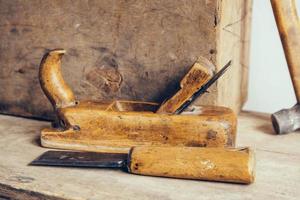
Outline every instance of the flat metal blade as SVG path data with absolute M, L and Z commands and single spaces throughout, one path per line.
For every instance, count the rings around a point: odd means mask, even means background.
M 127 160 L 128 154 L 114 153 L 107 153 L 87 152 L 65 151 L 47 151 L 39 157 L 30 163 L 30 165 L 54 166 L 77 167 L 81 167 L 104 168 L 120 168 L 125 167 Z

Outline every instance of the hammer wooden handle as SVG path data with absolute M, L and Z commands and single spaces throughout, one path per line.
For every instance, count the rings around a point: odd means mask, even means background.
M 300 102 L 300 55 L 299 57 L 300 49 L 300 28 L 299 19 L 297 15 L 296 6 L 295 0 L 271 0 L 271 2 L 278 29 L 281 39 L 289 69 L 293 84 L 297 100 L 297 102 Z
M 186 147 L 163 147 L 141 146 L 132 148 L 130 153 L 128 167 L 130 172 L 136 174 L 155 176 L 180 178 L 229 182 L 243 183 L 248 184 L 254 182 L 254 169 L 255 161 L 253 151 L 248 148 L 227 149 L 221 148 L 208 148 Z

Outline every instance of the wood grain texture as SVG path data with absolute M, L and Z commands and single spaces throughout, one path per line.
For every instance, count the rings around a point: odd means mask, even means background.
M 284 1 L 276 0 L 271 0 L 271 2 L 278 29 L 281 39 L 282 44 L 284 49 L 285 56 L 288 64 L 289 70 L 292 80 L 297 100 L 297 102 L 300 102 L 300 59 L 299 55 L 300 47 L 300 24 L 299 19 L 297 13 L 296 0 L 288 0 Z
M 220 32 L 226 25 L 223 17 L 229 25 L 239 19 L 243 12 L 240 8 L 248 1 L 234 0 L 230 1 L 210 0 L 175 1 L 171 0 L 139 1 L 111 1 L 107 0 L 99 1 L 71 0 L 61 1 L 57 0 L 49 1 L 28 0 L 22 1 L 13 0 L 9 1 L 0 1 L 0 90 L 0 111 L 3 113 L 50 118 L 54 116 L 50 104 L 42 93 L 38 81 L 38 66 L 43 55 L 48 49 L 62 48 L 66 49 L 67 53 L 63 61 L 63 73 L 78 99 L 107 100 L 120 99 L 155 102 L 160 103 L 176 91 L 180 80 L 196 60 L 201 56 L 209 60 L 218 67 L 231 59 L 236 63 L 234 72 L 227 72 L 233 75 L 222 78 L 228 80 L 240 76 L 238 72 L 242 65 L 233 57 L 227 57 L 221 60 L 218 55 L 228 50 L 228 45 L 236 52 L 240 52 L 243 47 L 226 38 L 221 48 L 218 47 Z M 240 80 L 232 88 L 233 92 L 227 94 L 228 89 L 220 88 L 216 86 L 212 87 L 209 95 L 205 95 L 195 104 L 228 105 L 237 111 L 240 97 L 241 83 L 245 80 Z M 229 14 L 221 13 L 220 3 L 233 8 L 229 19 L 225 17 Z M 238 43 L 244 37 L 228 34 Z M 240 23 L 235 23 L 235 27 L 244 27 L 243 18 Z M 223 95 L 218 98 L 220 91 Z M 223 85 L 227 81 L 217 84 Z
M 133 111 L 138 112 L 156 112 L 159 107 L 159 104 L 151 102 L 132 101 L 116 100 L 109 104 L 105 110 L 108 111 L 113 111 L 122 112 L 126 111 L 129 112 Z
M 217 31 L 218 35 L 217 42 L 217 50 L 218 54 L 216 56 L 217 64 L 216 64 L 218 71 L 228 60 L 232 60 L 231 66 L 221 79 L 219 79 L 216 85 L 216 90 L 218 91 L 216 99 L 216 104 L 235 108 L 236 111 L 241 109 L 247 99 L 248 83 L 249 50 L 250 42 L 251 14 L 252 16 L 252 0 L 223 0 L 219 2 L 218 11 L 219 10 Z
M 224 107 L 206 106 L 198 107 L 192 112 L 185 112 L 181 115 L 156 114 L 152 112 L 153 108 L 147 111 L 114 111 L 110 109 L 103 109 L 102 103 L 81 102 L 74 106 L 63 108 L 58 110 L 58 117 L 62 122 L 63 128 L 53 129 L 46 128 L 41 131 L 41 144 L 46 147 L 79 150 L 106 152 L 128 152 L 130 147 L 144 145 L 173 146 L 217 147 L 231 147 L 235 145 L 236 131 L 236 117 L 232 110 Z M 154 104 L 140 103 L 150 107 Z M 131 109 L 135 107 L 126 106 Z
M 61 58 L 66 51 L 61 49 L 59 50 L 55 50 L 51 51 L 44 56 L 41 62 L 39 72 L 39 78 L 41 87 L 51 103 L 54 110 L 64 107 L 75 105 L 75 97 L 73 92 L 64 80 L 62 75 L 61 68 Z
M 202 62 L 197 62 L 193 65 L 189 71 L 180 82 L 180 90 L 178 91 L 172 96 L 164 102 L 161 105 L 157 111 L 157 113 L 165 113 L 174 114 L 185 102 L 191 98 L 193 94 L 197 92 L 211 77 L 212 72 L 208 69 L 213 69 L 214 67 L 212 64 L 205 60 L 202 60 Z
M 242 69 L 241 76 L 241 83 L 240 87 L 241 93 L 240 100 L 241 104 L 241 108 L 246 101 L 247 101 L 248 95 L 248 78 L 249 78 L 248 74 L 250 59 L 250 52 L 251 32 L 252 11 L 252 0 L 244 0 L 244 5 L 242 6 L 242 10 L 241 12 L 243 13 L 241 19 L 241 33 L 240 52 L 240 64 Z
M 129 167 L 130 172 L 135 174 L 155 176 L 179 178 L 216 181 L 242 183 L 248 184 L 254 182 L 255 160 L 253 151 L 248 148 L 227 149 L 221 148 L 206 148 L 184 147 L 179 148 L 177 147 L 152 147 L 142 146 L 140 147 L 134 147 L 131 151 L 129 157 L 130 160 Z
M 230 184 L 167 178 L 135 175 L 112 169 L 87 169 L 52 167 L 39 167 L 27 166 L 30 162 L 49 149 L 40 147 L 38 140 L 42 127 L 51 126 L 49 122 L 38 121 L 0 115 L 0 196 L 16 197 L 23 200 L 25 195 L 31 194 L 31 199 L 42 199 L 41 195 L 50 196 L 54 199 L 81 200 L 88 199 L 108 199 L 119 200 L 123 199 L 140 200 L 147 200 L 160 199 L 165 200 L 226 199 L 234 200 L 249 199 L 298 200 L 300 195 L 300 173 L 300 148 L 299 144 L 300 134 L 296 132 L 278 137 L 273 135 L 273 131 L 268 114 L 248 113 L 243 112 L 239 118 L 237 145 L 242 146 L 250 146 L 255 149 L 256 157 L 256 181 L 250 185 Z

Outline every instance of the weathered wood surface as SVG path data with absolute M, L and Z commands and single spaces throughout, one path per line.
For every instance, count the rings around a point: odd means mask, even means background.
M 144 145 L 173 146 L 215 147 L 231 147 L 235 145 L 236 135 L 237 118 L 231 109 L 225 107 L 209 106 L 197 106 L 193 112 L 185 112 L 181 115 L 176 115 L 158 114 L 151 112 L 125 111 L 121 112 L 109 111 L 103 109 L 100 103 L 81 102 L 76 105 L 58 110 L 58 117 L 64 126 L 57 128 L 53 128 L 47 127 L 41 131 L 41 144 L 46 147 L 92 151 L 128 152 L 130 147 Z M 150 107 L 151 104 L 140 103 L 148 105 L 144 107 Z
M 220 18 L 218 26 L 219 37 L 217 39 L 217 52 L 216 57 L 217 63 L 217 67 L 221 68 L 228 60 L 232 59 L 232 65 L 226 74 L 218 81 L 216 90 L 218 91 L 216 99 L 217 105 L 224 105 L 235 108 L 237 110 L 241 109 L 244 103 L 247 99 L 248 77 L 249 56 L 250 36 L 252 5 L 252 0 L 222 0 L 222 5 L 220 8 Z
M 245 85 L 247 81 L 240 76 L 247 72 L 248 63 L 243 61 L 247 56 L 248 42 L 244 41 L 250 23 L 245 23 L 251 16 L 250 8 L 251 0 L 201 0 L 181 1 L 177 0 L 133 1 L 117 0 L 89 1 L 83 0 L 73 1 L 69 0 L 63 1 L 55 0 L 49 1 L 27 0 L 23 1 L 13 0 L 8 1 L 0 0 L 0 112 L 28 116 L 33 116 L 45 118 L 53 117 L 51 106 L 42 93 L 38 81 L 38 67 L 42 56 L 47 49 L 60 48 L 65 48 L 68 52 L 63 62 L 63 71 L 67 81 L 80 99 L 103 100 L 119 99 L 161 102 L 176 90 L 180 80 L 200 55 L 220 67 L 226 63 L 229 59 L 233 59 L 233 66 L 222 79 L 218 86 L 212 87 L 209 95 L 204 95 L 196 104 L 228 105 L 237 111 L 244 101 Z M 224 85 L 230 83 L 228 87 Z
M 256 179 L 254 183 L 248 186 L 243 185 L 174 179 L 143 176 L 129 174 L 116 170 L 39 167 L 26 166 L 47 149 L 39 147 L 38 139 L 41 127 L 49 126 L 49 122 L 44 122 L 5 116 L 0 116 L 0 197 L 9 195 L 21 199 L 41 199 L 45 196 L 49 199 L 105 199 L 152 199 L 181 199 L 229 199 L 234 200 L 247 199 L 298 200 L 300 193 L 299 189 L 300 185 L 300 133 L 292 133 L 288 135 L 275 136 L 270 122 L 269 115 L 253 113 L 242 113 L 239 120 L 238 146 L 252 146 L 256 151 Z
M 131 173 L 143 175 L 188 179 L 205 180 L 249 184 L 253 182 L 255 178 L 255 157 L 253 151 L 249 148 L 241 147 L 243 148 L 221 148 L 177 147 L 165 147 L 143 146 L 133 147 L 130 152 L 129 157 L 129 164 L 128 168 Z

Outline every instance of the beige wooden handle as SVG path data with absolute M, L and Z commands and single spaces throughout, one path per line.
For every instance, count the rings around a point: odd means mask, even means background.
M 54 108 L 55 109 L 70 106 L 75 104 L 75 98 L 73 93 L 71 89 L 65 82 L 62 76 L 61 69 L 61 57 L 65 54 L 65 50 L 60 49 L 56 50 L 53 50 L 46 54 L 43 58 L 40 65 L 39 76 L 40 84 L 44 92 L 48 98 Z
M 300 28 L 299 19 L 297 15 L 296 5 L 295 0 L 271 0 L 271 2 L 278 29 L 281 39 L 285 54 L 289 69 L 293 84 L 296 96 L 298 102 L 300 102 L 300 55 L 299 57 L 300 51 Z
M 129 154 L 129 165 L 128 167 L 130 172 L 136 174 L 167 177 L 206 180 L 228 182 L 232 182 L 248 184 L 254 182 L 254 166 L 255 164 L 253 151 L 248 148 L 227 149 L 221 148 L 209 148 L 187 147 L 161 147 L 142 146 L 138 147 L 134 147 Z

